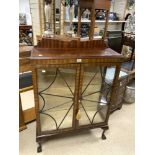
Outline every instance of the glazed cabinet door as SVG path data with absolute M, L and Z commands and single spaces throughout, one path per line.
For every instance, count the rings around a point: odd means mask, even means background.
M 79 104 L 79 111 L 78 111 L 80 118 L 79 116 L 78 123 L 78 127 L 85 126 L 89 125 L 106 124 L 108 119 L 109 113 L 109 104 L 111 99 L 112 93 L 112 84 L 114 79 L 115 73 L 115 66 L 107 66 L 100 65 L 96 66 L 85 66 L 81 68 L 81 89 L 79 93 L 80 94 L 79 99 L 80 97 Z
M 69 129 L 73 129 L 74 123 L 74 117 L 73 119 L 74 113 L 74 108 L 76 92 L 75 90 L 77 77 L 77 67 L 75 66 L 68 67 L 58 66 L 52 66 L 50 67 L 44 67 L 36 69 L 37 84 L 38 94 L 38 109 L 37 128 L 39 128 L 41 132 L 48 131 L 53 131 L 57 132 L 58 130 Z

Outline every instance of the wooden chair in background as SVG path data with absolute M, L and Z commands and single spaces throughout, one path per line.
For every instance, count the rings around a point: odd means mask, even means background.
M 122 48 L 122 54 L 124 53 L 123 48 L 124 45 L 130 48 L 130 51 L 128 55 L 128 53 L 124 54 L 125 58 L 125 62 L 123 63 L 122 68 L 127 70 L 128 71 L 133 71 L 135 68 L 135 35 L 131 33 L 127 33 L 123 32 L 122 35 L 122 46 L 121 44 Z

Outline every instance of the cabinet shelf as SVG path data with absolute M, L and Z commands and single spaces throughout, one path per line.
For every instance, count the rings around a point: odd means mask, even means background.
M 127 22 L 123 20 L 117 21 L 115 21 L 109 20 L 109 23 L 120 23 Z M 96 23 L 105 23 L 105 20 L 95 20 Z M 81 20 L 82 23 L 90 23 L 90 20 Z M 77 23 L 79 21 L 77 19 L 72 21 L 73 23 Z M 68 23 L 70 22 L 70 20 L 66 20 L 63 22 Z

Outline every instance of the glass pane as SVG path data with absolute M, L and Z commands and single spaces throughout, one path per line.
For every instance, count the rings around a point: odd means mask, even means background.
M 40 112 L 41 130 L 44 131 L 51 130 L 55 130 L 63 128 L 67 128 L 72 127 L 73 106 L 73 102 L 75 85 L 75 76 L 76 71 L 75 69 L 53 68 L 47 69 L 38 69 L 38 84 L 39 100 Z
M 82 99 L 80 105 L 80 109 L 81 117 L 79 121 L 79 125 L 84 125 L 98 123 L 104 122 L 106 117 L 108 108 L 108 104 L 110 99 L 111 86 L 113 79 L 115 71 L 116 70 L 109 71 L 110 68 L 97 66 L 99 67 L 93 67 L 89 68 L 89 67 L 84 69 L 84 76 L 82 90 Z M 110 79 L 108 79 L 109 77 L 110 75 Z
M 124 89 L 125 91 L 125 85 L 127 81 L 127 78 L 125 78 L 127 75 L 127 73 L 122 71 L 120 71 L 119 76 L 119 80 L 117 84 L 113 89 L 113 99 L 111 103 L 111 110 L 114 109 L 118 108 L 118 105 L 119 107 L 123 99 Z M 108 83 L 108 86 L 112 86 L 113 81 L 114 77 L 115 71 L 116 68 L 114 66 L 112 67 L 107 68 L 106 76 L 105 81 L 107 85 Z M 110 91 L 107 96 L 108 100 L 109 100 L 111 92 L 112 91 Z M 124 81 L 123 79 L 124 77 Z

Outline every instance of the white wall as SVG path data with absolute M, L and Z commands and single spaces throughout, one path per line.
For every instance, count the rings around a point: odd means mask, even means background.
M 32 25 L 31 14 L 30 13 L 30 9 L 29 0 L 19 0 L 19 13 L 26 13 L 27 25 Z

